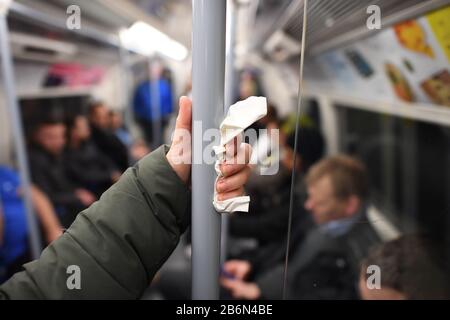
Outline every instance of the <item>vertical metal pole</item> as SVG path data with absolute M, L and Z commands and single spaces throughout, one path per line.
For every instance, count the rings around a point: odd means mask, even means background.
M 133 109 L 132 102 L 130 98 L 130 90 L 129 67 L 129 59 L 128 52 L 121 42 L 119 53 L 120 57 L 121 81 L 122 102 L 124 109 L 124 122 L 126 126 L 128 131 L 134 136 L 134 114 Z
M 224 96 L 225 48 L 226 1 L 220 0 L 193 0 L 193 118 L 193 154 L 192 179 L 192 299 L 219 299 L 220 251 L 220 235 L 221 217 L 214 209 L 212 204 L 215 176 L 214 166 L 209 164 L 203 164 L 202 155 L 209 142 L 203 140 L 203 130 L 211 128 L 218 128 L 220 120 L 223 116 Z
M 162 141 L 162 127 L 161 104 L 161 99 L 159 84 L 159 80 L 154 70 L 155 66 L 155 62 L 150 57 L 149 62 L 150 84 L 150 102 L 152 118 L 152 131 L 153 135 L 152 148 L 155 149 L 161 145 Z
M 230 106 L 233 103 L 236 74 L 234 66 L 235 58 L 235 47 L 236 25 L 236 5 L 234 4 L 234 0 L 226 0 L 228 1 L 226 25 L 226 42 L 225 85 L 225 95 L 224 114 L 226 115 Z M 228 244 L 228 236 L 229 216 L 223 213 L 221 224 L 221 265 L 226 261 Z
M 338 154 L 340 141 L 342 141 L 342 131 L 340 131 L 338 127 L 339 119 L 339 115 L 335 105 L 333 105 L 331 101 L 326 96 L 321 94 L 318 98 L 319 106 L 320 110 L 321 128 L 327 128 L 324 133 L 327 144 L 326 150 L 327 150 L 326 154 L 330 156 Z
M 31 186 L 28 162 L 27 154 L 23 137 L 24 137 L 19 106 L 16 99 L 15 80 L 13 70 L 13 64 L 9 42 L 7 19 L 6 12 L 0 12 L 0 44 L 1 54 L 2 74 L 4 83 L 7 106 L 13 133 L 13 137 L 17 156 L 21 182 L 24 198 L 26 210 L 31 254 L 33 259 L 39 258 L 41 250 L 41 241 L 38 227 L 32 204 Z

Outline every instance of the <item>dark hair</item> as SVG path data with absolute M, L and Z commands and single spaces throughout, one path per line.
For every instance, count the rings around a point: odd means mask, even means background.
M 53 117 L 47 117 L 43 119 L 42 119 L 33 126 L 33 128 L 32 132 L 36 132 L 42 128 L 43 127 L 48 126 L 61 125 L 65 125 L 65 124 L 64 120 L 60 117 L 55 117 L 51 116 Z
M 434 241 L 429 237 L 423 234 L 419 235 L 406 235 L 377 247 L 373 249 L 362 263 L 362 268 L 363 272 L 366 276 L 366 281 L 369 275 L 364 272 L 369 265 L 375 265 L 379 267 L 381 272 L 381 286 L 393 289 L 398 291 L 405 295 L 407 299 L 450 299 L 449 277 L 446 272 L 445 263 L 445 259 L 442 255 L 446 251 L 440 251 L 440 244 Z
M 325 143 L 322 135 L 320 131 L 314 128 L 304 128 L 300 127 L 298 131 L 298 142 L 296 151 L 298 155 L 300 155 L 302 162 L 302 171 L 305 173 L 309 171 L 310 167 L 319 161 L 323 157 L 325 149 Z M 293 150 L 295 145 L 295 132 L 288 136 L 287 143 Z
M 89 116 L 91 116 L 93 115 L 97 108 L 104 106 L 104 103 L 101 101 L 94 101 L 89 104 L 88 112 Z
M 338 155 L 323 159 L 311 167 L 306 177 L 306 183 L 309 185 L 326 176 L 330 176 L 335 197 L 339 199 L 347 199 L 353 195 L 354 195 L 365 201 L 368 196 L 368 187 L 366 169 L 362 162 L 347 155 Z
M 277 125 L 280 125 L 280 121 L 278 113 L 277 108 L 276 106 L 269 102 L 267 106 L 267 114 L 266 116 L 269 121 L 273 121 L 277 123 Z
M 70 141 L 71 139 L 71 133 L 72 129 L 76 126 L 77 119 L 80 117 L 87 118 L 85 114 L 77 114 L 75 115 L 70 117 L 65 121 L 66 129 L 66 135 L 67 141 Z

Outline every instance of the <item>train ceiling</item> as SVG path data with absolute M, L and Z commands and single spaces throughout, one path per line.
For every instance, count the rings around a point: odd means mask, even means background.
M 118 46 L 118 30 L 128 27 L 136 21 L 144 21 L 165 33 L 188 48 L 191 48 L 191 0 L 21 0 L 15 0 L 10 20 L 13 31 L 29 33 L 57 40 L 65 40 L 93 46 Z M 378 5 L 381 9 L 384 27 L 402 20 L 416 17 L 426 12 L 450 3 L 449 0 L 309 0 L 307 40 L 307 52 L 314 54 L 343 45 L 367 36 L 373 32 L 366 28 L 367 14 L 366 10 L 369 5 Z M 254 50 L 261 51 L 269 51 L 277 47 L 277 42 L 281 42 L 292 56 L 298 56 L 302 24 L 303 0 L 233 0 L 238 10 L 237 47 L 242 48 L 244 53 Z M 77 4 L 82 8 L 83 28 L 77 33 L 70 33 L 64 30 L 64 22 L 67 16 L 65 10 L 70 4 Z M 39 19 L 33 18 L 28 14 L 28 8 L 43 15 Z M 61 25 L 59 29 L 54 28 L 55 23 Z M 51 16 L 52 23 L 45 18 Z

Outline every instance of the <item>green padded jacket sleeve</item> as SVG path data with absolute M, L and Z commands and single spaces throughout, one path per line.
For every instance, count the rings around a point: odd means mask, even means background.
M 43 251 L 39 259 L 24 265 L 25 271 L 18 273 L 0 287 L 0 298 L 7 299 L 138 299 L 150 283 L 155 274 L 175 248 L 190 219 L 190 190 L 173 171 L 166 158 L 167 146 L 162 146 L 143 159 L 135 166 L 127 170 L 118 182 L 103 194 L 99 200 L 78 215 L 75 221 L 67 231 Z M 79 268 L 80 289 L 69 289 L 74 274 L 68 266 L 75 266 Z

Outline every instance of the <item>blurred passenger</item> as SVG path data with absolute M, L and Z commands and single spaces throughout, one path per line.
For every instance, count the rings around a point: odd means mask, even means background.
M 260 130 L 267 129 L 271 124 L 277 126 L 275 127 L 279 127 L 280 119 L 278 116 L 277 108 L 272 104 L 269 102 L 267 106 L 267 112 L 266 116 L 252 124 L 246 131 L 246 132 L 249 130 L 253 130 L 252 129 L 256 131 L 256 137 L 259 139 L 261 132 Z
M 309 168 L 317 162 L 323 157 L 325 150 L 325 142 L 322 134 L 319 130 L 314 127 L 300 127 L 298 133 L 297 150 L 298 158 L 297 169 L 300 175 L 304 175 L 308 173 Z M 287 145 L 293 150 L 295 146 L 295 132 L 287 138 Z M 287 159 L 287 164 L 292 164 L 293 160 Z
M 132 161 L 135 162 L 139 161 L 141 159 L 151 152 L 151 150 L 143 139 L 137 139 L 133 144 L 131 149 L 131 153 Z
M 124 125 L 123 118 L 122 114 L 120 112 L 112 110 L 111 112 L 110 110 L 110 127 L 112 131 L 122 143 L 124 145 L 128 147 L 126 148 L 131 148 L 132 146 L 132 138 L 130 134 Z
M 69 177 L 79 185 L 91 191 L 98 197 L 120 178 L 120 173 L 109 158 L 104 155 L 90 139 L 91 133 L 87 118 L 81 114 L 69 120 L 67 125 L 68 137 L 68 142 L 65 155 L 66 159 L 66 164 Z
M 125 127 L 123 122 L 123 118 L 122 114 L 117 111 L 110 111 L 110 125 L 111 129 L 124 145 L 126 145 L 130 152 L 131 163 L 135 163 L 151 152 L 151 150 L 147 144 L 144 139 L 137 139 L 133 142 L 131 135 Z
M 23 198 L 23 193 L 17 172 L 7 167 L 0 166 L 0 283 L 6 280 L 13 274 L 21 269 L 21 265 L 30 260 L 28 236 L 29 232 L 26 219 L 26 210 Z M 32 186 L 32 203 L 38 217 L 38 219 L 43 235 L 43 239 L 47 245 L 59 237 L 62 233 L 62 229 L 57 216 L 48 198 L 37 188 Z
M 63 235 L 44 250 L 40 258 L 24 266 L 24 270 L 16 274 L 8 281 L 0 287 L 0 300 L 7 299 L 139 299 L 157 272 L 174 250 L 190 221 L 190 184 L 191 164 L 180 160 L 179 150 L 185 150 L 191 155 L 191 141 L 182 138 L 184 132 L 191 129 L 192 115 L 192 103 L 187 97 L 182 97 L 172 147 L 162 146 L 125 172 L 118 183 L 103 194 L 99 201 L 81 213 L 71 227 Z M 226 189 L 218 190 L 218 196 L 224 200 L 241 195 L 248 176 L 248 165 L 236 164 L 232 169 L 234 174 L 223 179 Z M 82 270 L 81 290 L 68 290 L 68 267 L 75 265 Z M 250 154 L 250 145 L 244 145 L 240 149 L 232 147 L 237 152 L 231 162 L 241 159 L 248 159 Z
M 38 188 L 36 186 L 32 186 L 31 192 L 33 205 L 39 220 L 40 225 L 43 232 L 44 240 L 46 245 L 51 243 L 62 235 L 63 228 L 59 220 L 56 212 L 47 195 Z
M 295 299 L 350 299 L 358 297 L 357 286 L 359 275 L 359 264 L 367 253 L 368 249 L 379 241 L 378 236 L 366 217 L 366 203 L 368 194 L 365 168 L 360 162 L 347 156 L 335 156 L 321 161 L 311 168 L 306 178 L 308 193 L 308 198 L 305 204 L 305 208 L 310 211 L 317 226 L 308 233 L 302 242 L 297 244 L 290 257 L 287 287 L 288 298 Z M 246 261 L 229 261 L 223 267 L 233 277 L 222 278 L 221 282 L 224 287 L 228 289 L 233 297 L 243 299 L 278 299 L 282 297 L 282 288 L 284 267 L 282 263 L 260 274 L 251 274 L 252 266 Z M 286 251 L 284 242 L 275 253 Z M 297 240 L 294 235 L 291 240 L 294 245 Z
M 109 111 L 102 102 L 91 104 L 89 111 L 89 120 L 91 125 L 92 139 L 96 145 L 108 158 L 112 160 L 114 164 L 121 172 L 125 171 L 129 164 L 128 151 L 126 147 L 114 133 L 110 129 L 110 124 Z
M 276 112 L 269 112 L 267 116 L 258 124 L 259 128 L 267 130 L 261 132 L 257 141 L 253 146 L 252 163 L 257 163 L 252 169 L 246 189 L 247 194 L 253 199 L 250 205 L 250 214 L 236 213 L 230 217 L 230 235 L 235 237 L 256 239 L 260 246 L 276 240 L 284 239 L 287 228 L 288 208 L 290 192 L 290 172 L 291 168 L 285 166 L 286 162 L 284 158 L 290 153 L 291 149 L 286 146 L 285 139 L 282 132 L 278 132 L 279 139 L 275 141 L 272 137 L 273 130 L 279 130 L 278 121 L 276 116 Z M 271 168 L 277 172 L 268 172 Z M 238 247 L 238 242 L 233 246 Z M 237 248 L 232 248 L 235 252 Z
M 163 66 L 159 63 L 152 63 L 151 77 L 152 81 L 147 80 L 139 84 L 135 92 L 133 105 L 134 109 L 134 113 L 137 121 L 144 133 L 146 142 L 150 144 L 153 143 L 153 121 L 161 121 L 161 130 L 163 131 L 173 111 L 173 94 L 171 85 L 167 78 L 163 78 Z M 156 108 L 159 103 L 159 115 L 155 115 L 154 108 Z
M 425 235 L 406 235 L 377 247 L 372 250 L 367 258 L 362 263 L 360 279 L 359 285 L 361 297 L 366 300 L 393 300 L 416 299 L 450 299 L 450 277 L 448 273 L 448 267 L 445 266 L 445 258 L 448 258 L 449 253 L 440 249 L 441 245 Z M 376 274 L 368 268 L 375 266 L 379 271 L 378 287 L 376 287 Z
M 257 239 L 260 245 L 277 240 L 284 239 L 288 221 L 290 189 L 291 183 L 291 173 L 294 168 L 298 172 L 296 184 L 297 191 L 295 205 L 300 198 L 304 198 L 300 185 L 303 176 L 311 166 L 322 158 L 324 151 L 324 143 L 321 133 L 314 129 L 300 128 L 296 162 L 294 166 L 294 139 L 286 136 L 280 128 L 280 121 L 277 115 L 276 108 L 272 105 L 268 105 L 268 115 L 256 123 L 259 128 L 267 129 L 267 134 L 262 131 L 253 149 L 252 164 L 257 160 L 260 166 L 254 167 L 246 188 L 247 193 L 253 198 L 250 207 L 251 214 L 235 214 L 230 219 L 230 235 L 242 237 L 249 237 Z M 264 163 L 273 161 L 279 158 L 279 171 L 273 175 L 264 175 Z M 309 218 L 299 213 L 304 211 L 300 208 L 294 220 L 298 219 L 309 225 Z M 278 130 L 278 145 L 270 140 L 272 130 Z M 305 226 L 304 231 L 310 228 Z
M 67 169 L 64 162 L 63 151 L 66 143 L 65 134 L 66 130 L 65 126 L 61 121 L 55 120 L 50 120 L 39 124 L 34 132 L 33 141 L 29 154 L 32 181 L 49 197 L 53 205 L 60 214 L 61 222 L 65 228 L 72 223 L 77 213 L 94 202 L 96 198 L 92 193 L 85 189 L 77 187 L 70 179 L 67 175 Z
M 242 72 L 240 76 L 239 91 L 239 100 L 244 100 L 251 96 L 264 96 L 260 82 L 258 78 L 257 71 L 248 69 Z

